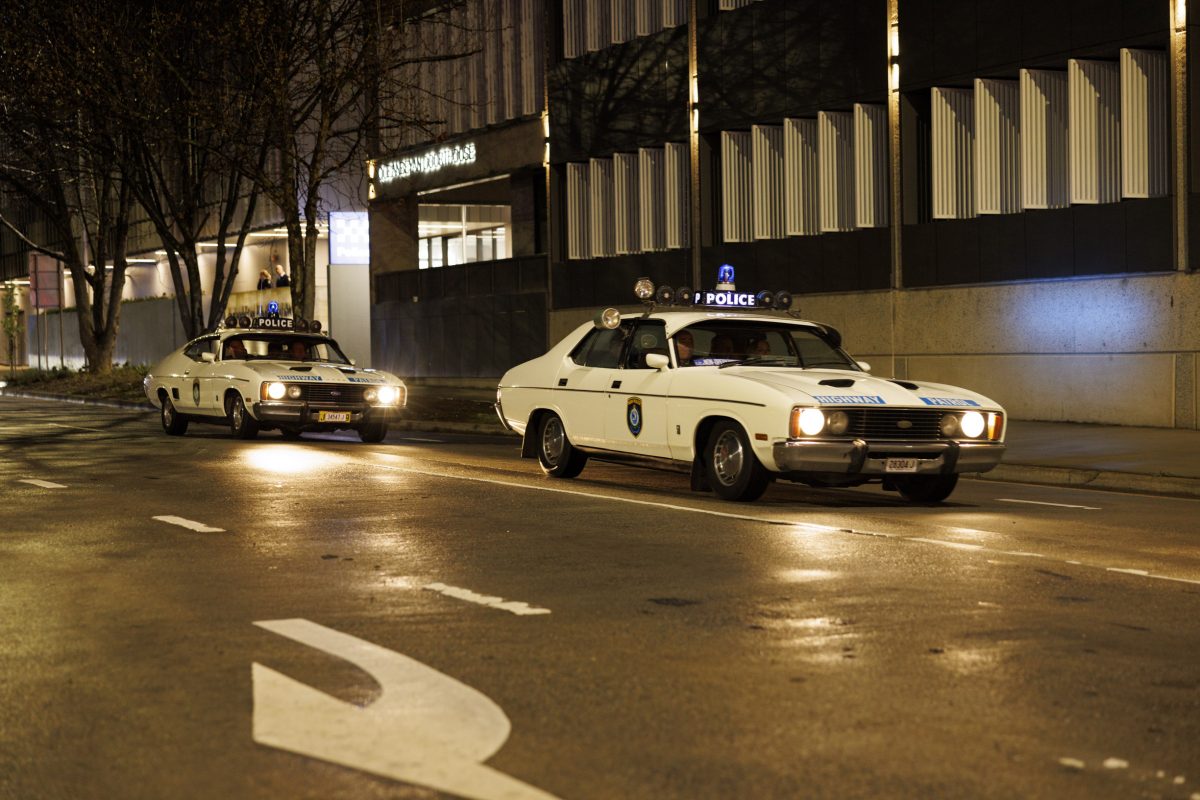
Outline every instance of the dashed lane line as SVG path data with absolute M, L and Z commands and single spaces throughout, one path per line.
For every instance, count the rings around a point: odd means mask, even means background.
M 481 595 L 470 590 L 438 583 L 431 583 L 424 586 L 424 589 L 437 592 L 447 596 L 473 603 L 509 612 L 518 616 L 539 615 L 544 615 L 552 613 L 550 609 L 529 606 L 526 602 L 506 600 L 497 596 Z
M 681 511 L 725 518 L 827 533 L 840 533 L 930 544 L 984 554 L 1044 559 L 1049 561 L 1135 576 L 1195 585 L 1200 585 L 1200 580 L 1151 573 L 1145 570 L 1123 568 L 1050 557 L 1034 552 L 997 550 L 980 545 L 854 529 L 810 523 L 801 523 L 752 515 L 718 511 L 710 509 L 582 491 L 467 475 L 463 475 L 376 463 L 374 467 L 393 471 L 522 489 L 548 492 L 586 498 Z
M 49 481 L 37 479 L 19 479 L 19 482 L 30 484 L 41 488 L 50 489 L 58 489 L 67 488 L 67 486 L 65 485 Z
M 163 515 L 159 516 L 154 516 L 153 519 L 159 521 L 189 529 L 198 532 L 207 533 L 224 532 L 225 529 L 209 526 L 203 523 L 172 515 Z
M 997 502 L 1013 503 L 1046 506 L 1087 510 L 1103 510 L 1102 508 L 1083 505 L 1077 505 L 1049 502 L 1029 500 L 1005 498 L 997 498 Z

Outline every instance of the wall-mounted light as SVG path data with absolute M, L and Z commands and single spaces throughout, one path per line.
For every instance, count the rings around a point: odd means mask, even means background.
M 1174 0 L 1174 28 L 1176 32 L 1181 32 L 1185 30 L 1187 21 L 1187 15 L 1186 0 Z

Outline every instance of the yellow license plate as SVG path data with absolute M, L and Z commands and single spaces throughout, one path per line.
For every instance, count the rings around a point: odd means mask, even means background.
M 345 411 L 318 411 L 318 422 L 349 422 L 351 418 L 351 412 Z

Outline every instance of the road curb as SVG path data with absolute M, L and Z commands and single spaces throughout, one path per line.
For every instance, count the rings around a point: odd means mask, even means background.
M 1200 498 L 1200 479 L 1162 474 L 1148 474 L 1015 464 L 1002 464 L 987 473 L 967 473 L 963 476 L 980 480 L 1024 483 L 1072 488 L 1118 491 L 1190 498 Z

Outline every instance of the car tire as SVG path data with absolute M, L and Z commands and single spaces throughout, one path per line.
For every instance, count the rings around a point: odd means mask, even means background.
M 537 449 L 539 462 L 545 474 L 558 478 L 573 478 L 580 474 L 587 461 L 587 455 L 574 447 L 568 439 L 561 418 L 553 413 L 546 413 L 540 421 L 537 431 Z
M 189 421 L 178 412 L 168 397 L 164 397 L 162 401 L 161 412 L 161 421 L 164 432 L 169 435 L 180 436 L 184 434 L 188 427 Z
M 726 500 L 746 502 L 756 500 L 763 494 L 770 482 L 770 475 L 757 458 L 742 427 L 734 421 L 725 420 L 716 424 L 710 433 L 704 453 L 704 462 L 709 484 L 715 494 Z
M 913 503 L 925 503 L 930 504 L 943 502 L 954 490 L 959 478 L 958 474 L 944 475 L 920 476 L 896 481 L 897 489 L 902 498 Z
M 385 438 L 388 432 L 388 425 L 385 423 L 369 423 L 358 428 L 358 434 L 362 442 L 367 443 L 379 443 Z
M 240 395 L 233 395 L 231 400 L 228 404 L 228 414 L 231 431 L 235 437 L 246 440 L 255 439 L 259 431 L 259 424 L 249 413 Z

